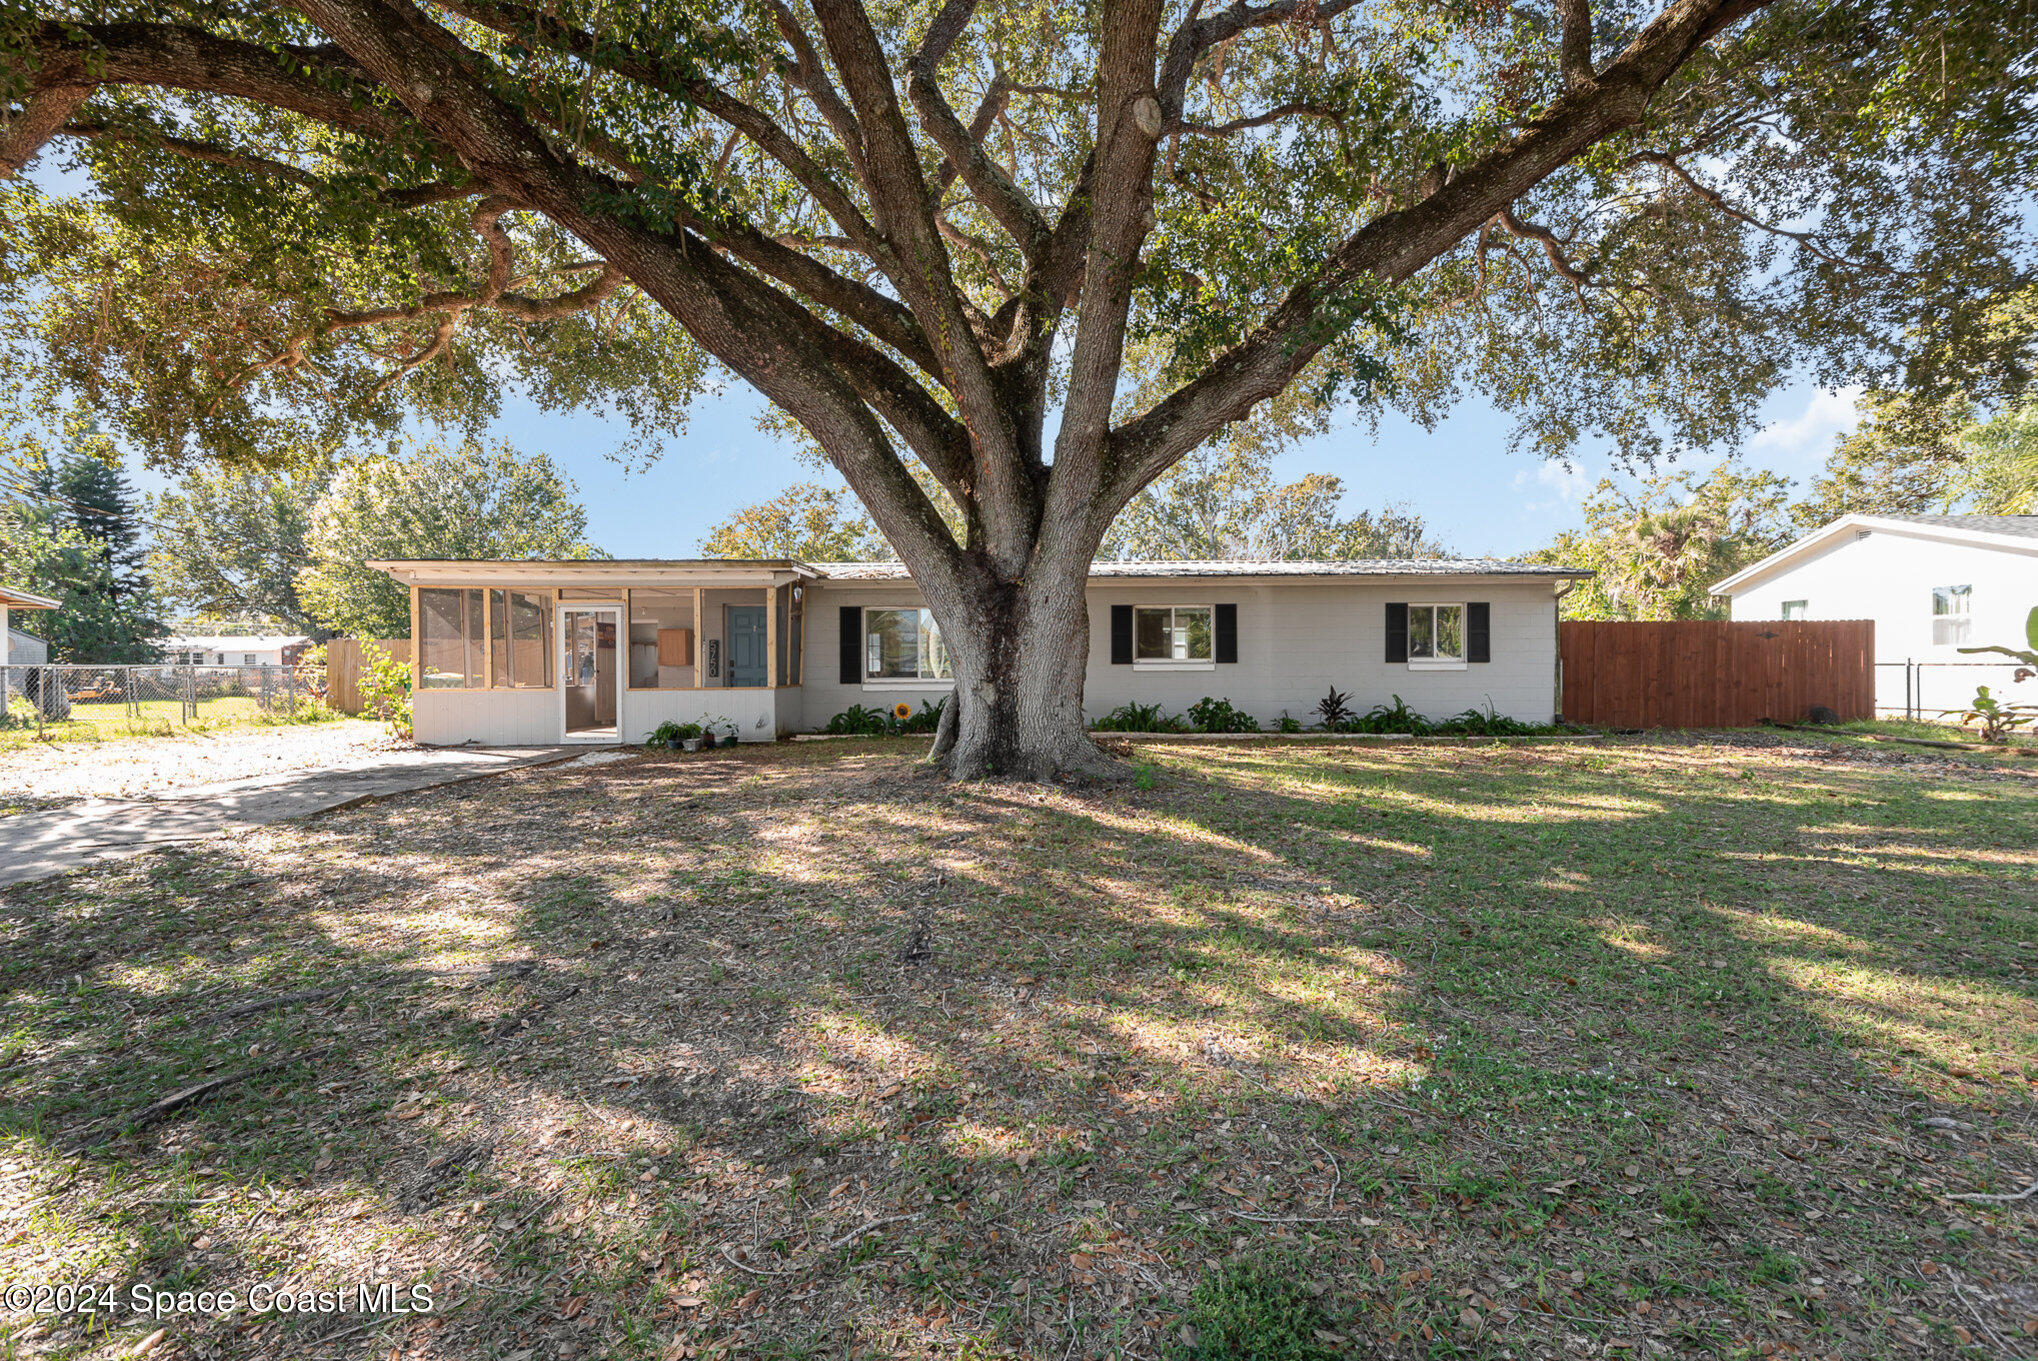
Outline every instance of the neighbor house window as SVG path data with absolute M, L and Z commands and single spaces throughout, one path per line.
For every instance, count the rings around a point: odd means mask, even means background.
M 1781 618 L 1786 621 L 1797 620 L 1805 620 L 1808 616 L 1808 600 L 1793 600 L 1782 602 Z
M 1134 612 L 1134 665 L 1213 664 L 1213 608 L 1208 606 L 1171 607 L 1135 607 Z
M 252 666 L 257 664 L 257 654 L 249 653 L 243 654 L 243 666 Z
M 1932 643 L 1936 646 L 1953 646 L 1967 643 L 1969 639 L 1971 616 L 1971 585 L 1933 587 L 1932 595 Z
M 504 589 L 489 589 L 488 595 L 490 649 L 493 667 L 492 680 L 494 688 L 549 688 L 553 685 L 551 660 L 553 640 L 551 601 L 547 595 Z
M 483 654 L 484 627 L 483 612 L 483 590 L 427 588 L 418 591 L 418 613 L 420 637 L 420 672 L 422 688 L 480 688 L 484 683 Z
M 1408 609 L 1408 657 L 1410 661 L 1462 663 L 1465 659 L 1464 638 L 1464 606 L 1460 604 L 1409 604 Z
M 930 610 L 923 609 L 865 609 L 866 680 L 947 680 L 953 677 L 948 652 Z

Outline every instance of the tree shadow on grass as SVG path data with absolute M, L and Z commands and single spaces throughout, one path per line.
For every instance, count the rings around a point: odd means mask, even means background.
M 2005 1069 L 1969 1067 L 1991 1029 L 2028 1054 L 2030 1000 L 1995 932 L 2029 940 L 2030 843 L 2008 803 L 1963 820 L 1887 775 L 1789 767 L 1755 782 L 1677 755 L 1262 749 L 1156 753 L 1159 788 L 1095 793 L 946 785 L 882 744 L 518 773 L 11 894 L 6 1141 L 39 1190 L 33 1241 L 120 1281 L 434 1272 L 458 1310 L 339 1337 L 336 1350 L 651 1354 L 730 1341 L 757 1351 L 931 1354 L 973 1340 L 1022 1352 L 1156 1354 L 1204 1264 L 1235 1252 L 1295 1246 L 1315 1265 L 1355 1348 L 1495 1350 L 1631 1331 L 1638 1290 L 1672 1336 L 1877 1346 L 1959 1306 L 1909 1269 L 1923 1252 L 1946 1253 L 1943 1210 L 1885 1187 L 1921 1155 L 1960 1189 L 2029 1153 L 2024 1142 L 1922 1146 L 1906 1104 L 1960 1102 L 1971 1123 L 2025 1099 Z M 171 1088 L 296 1052 L 321 1052 L 66 1162 L 57 1153 Z M 280 1343 L 282 1321 L 184 1321 L 176 1334 L 197 1355 Z M 241 1019 L 212 1019 L 236 998 L 316 989 L 322 980 L 349 994 Z M 1857 1226 L 1796 1217 L 1860 1183 L 1887 1202 Z M 2003 915 L 1985 941 L 1935 935 L 1962 902 L 1987 897 Z M 1863 1282 L 1814 1301 L 1801 1283 L 1829 1257 Z M 1758 1279 L 1759 1250 L 1807 1262 L 1803 1280 Z M 291 1321 L 307 1339 L 365 1319 Z M 1868 1053 L 1902 1027 L 1917 1055 Z

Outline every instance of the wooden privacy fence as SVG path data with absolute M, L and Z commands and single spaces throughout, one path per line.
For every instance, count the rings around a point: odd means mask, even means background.
M 330 706 L 350 714 L 359 714 L 362 708 L 359 685 L 363 669 L 363 640 L 348 638 L 336 638 L 327 643 L 327 699 Z M 366 645 L 383 649 L 397 661 L 407 663 L 410 658 L 410 641 L 406 639 L 365 640 Z
M 1801 722 L 1815 705 L 1830 708 L 1844 721 L 1874 717 L 1874 621 L 1688 621 L 1567 621 L 1559 624 L 1563 716 L 1567 721 L 1623 728 L 1751 726 L 1766 720 Z

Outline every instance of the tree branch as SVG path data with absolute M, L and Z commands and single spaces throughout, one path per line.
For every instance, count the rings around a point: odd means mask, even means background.
M 272 48 L 172 25 L 127 22 L 110 24 L 47 23 L 36 26 L 24 45 L 35 52 L 38 63 L 29 75 L 36 91 L 108 85 L 135 85 L 235 97 L 298 114 L 354 132 L 397 142 L 414 141 L 414 126 L 406 119 L 391 116 L 382 105 L 383 94 L 358 66 L 339 59 L 333 49 L 283 45 Z
M 1207 17 L 1201 17 L 1201 0 L 1196 0 L 1170 38 L 1156 91 L 1168 124 L 1176 123 L 1182 118 L 1187 86 L 1199 57 L 1212 48 L 1244 32 L 1290 21 L 1324 24 L 1357 5 L 1360 0 L 1279 0 L 1256 6 L 1237 0 L 1225 10 Z
M 1592 80 L 1593 19 L 1589 0 L 1553 0 L 1560 23 L 1559 70 L 1565 89 L 1576 89 Z
M 100 122 L 71 122 L 60 129 L 60 135 L 88 140 L 106 140 L 159 149 L 179 158 L 243 170 L 338 198 L 340 191 L 320 177 L 291 164 L 252 153 L 237 151 L 213 144 L 151 131 L 116 127 Z M 376 199 L 390 207 L 408 209 L 472 197 L 484 192 L 471 181 L 433 183 L 409 188 L 377 191 Z
M 0 178 L 9 178 L 21 172 L 93 92 L 90 84 L 44 85 L 32 91 L 20 112 L 13 114 L 0 129 Z
M 985 521 L 1006 538 L 987 546 L 1004 569 L 1016 574 L 1022 566 L 1037 509 L 1030 470 L 1023 465 L 1011 417 L 968 317 L 935 218 L 930 194 L 880 43 L 860 0 L 814 0 L 813 10 L 865 137 L 865 186 L 876 225 L 901 262 L 895 282 L 934 343 L 950 391 L 972 439 L 975 469 L 971 489 L 985 501 Z
M 1837 266 L 1899 276 L 1904 273 L 1876 263 L 1853 260 L 1830 251 L 1821 242 L 1817 234 L 1791 230 L 1762 221 L 1736 207 L 1721 193 L 1696 178 L 1673 155 L 1657 152 L 1644 152 L 1630 159 L 1635 162 L 1656 165 L 1668 170 L 1691 191 L 1726 216 L 1769 234 L 1795 241 L 1820 259 Z
M 1226 137 L 1241 131 L 1268 125 L 1298 115 L 1305 115 L 1340 124 L 1343 120 L 1342 110 L 1310 101 L 1290 101 L 1256 116 L 1238 118 L 1219 124 L 1210 124 L 1179 120 L 1166 129 L 1171 133 L 1179 132 L 1214 137 Z
M 1363 281 L 1397 284 L 1504 209 L 1579 152 L 1639 119 L 1652 95 L 1704 42 L 1729 24 L 1761 9 L 1770 0 L 1673 0 L 1593 82 L 1565 93 L 1509 140 L 1435 185 L 1415 205 L 1376 217 L 1353 234 L 1244 339 L 1193 380 L 1114 433 L 1110 503 L 1113 510 L 1182 455 L 1280 389 L 1349 323 L 1339 315 L 1355 305 Z

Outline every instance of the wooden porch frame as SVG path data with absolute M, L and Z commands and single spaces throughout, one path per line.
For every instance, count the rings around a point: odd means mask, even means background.
M 803 678 L 796 674 L 786 686 L 777 685 L 777 608 L 779 592 L 787 589 L 788 583 L 769 583 L 759 586 L 717 587 L 711 589 L 732 591 L 761 590 L 767 613 L 767 683 L 761 686 L 695 685 L 684 687 L 637 687 L 628 682 L 628 632 L 632 591 L 639 589 L 678 593 L 688 588 L 644 587 L 619 587 L 616 600 L 591 599 L 581 602 L 563 602 L 558 587 L 499 586 L 433 582 L 409 585 L 409 604 L 411 649 L 410 668 L 413 697 L 423 691 L 420 592 L 424 590 L 473 590 L 482 593 L 483 685 L 459 687 L 461 693 L 494 692 L 493 621 L 488 592 L 502 590 L 549 598 L 555 618 L 564 603 L 617 603 L 620 607 L 621 694 L 654 694 L 717 691 L 748 691 L 799 688 Z M 693 669 L 697 682 L 701 676 L 704 647 L 704 596 L 709 587 L 692 586 L 696 662 Z M 545 687 L 515 687 L 519 689 L 561 689 L 557 656 Z

